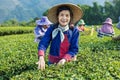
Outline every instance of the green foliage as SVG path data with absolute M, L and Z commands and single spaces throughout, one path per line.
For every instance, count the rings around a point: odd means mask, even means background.
M 1 36 L 0 38 L 0 42 L 1 46 L 2 46 L 4 47 L 0 47 L 0 64 L 1 62 L 0 67 L 0 80 L 3 78 L 3 80 L 11 78 L 9 77 L 15 75 L 22 73 L 20 72 L 23 71 L 24 69 L 24 71 L 29 69 L 30 70 L 35 68 L 36 66 L 34 65 L 37 58 L 36 59 L 37 55 L 35 54 L 37 49 L 36 48 L 37 44 L 34 44 L 33 41 L 33 34 L 26 34 L 24 35 L 19 35 L 5 36 Z M 33 50 L 30 49 L 34 48 L 33 49 Z
M 118 22 L 118 18 L 120 15 L 119 16 L 120 10 L 120 6 L 119 8 L 120 0 L 113 0 L 113 3 L 107 1 L 103 4 L 106 4 L 104 6 L 98 5 L 98 3 L 97 2 L 93 2 L 93 6 L 92 7 L 87 5 L 83 5 L 81 6 L 84 12 L 84 14 L 83 18 L 87 24 L 93 25 L 94 24 L 102 24 L 102 22 L 104 22 L 107 17 L 108 17 L 112 18 L 113 22 L 114 23 Z M 78 5 L 80 6 L 79 3 Z
M 15 19 L 10 19 L 12 20 L 5 21 L 1 26 L 1 27 L 6 26 L 18 26 L 19 24 L 19 22 Z
M 0 24 L 0 27 L 11 27 L 15 26 L 13 27 L 18 26 L 29 26 L 33 27 L 36 26 L 35 22 L 37 19 L 41 19 L 39 17 L 35 17 L 35 18 L 30 20 L 30 21 L 27 22 L 27 21 L 18 22 L 16 19 L 12 19 L 4 22 L 5 23 Z
M 49 9 L 47 10 L 43 13 L 43 16 L 47 16 L 48 12 Z
M 0 36 L 8 35 L 15 34 L 21 34 L 28 33 L 32 33 L 34 29 L 34 27 L 0 27 Z
M 120 14 L 120 10 L 119 3 L 120 5 L 120 0 L 113 0 L 114 9 L 112 10 L 115 10 L 111 12 L 114 12 L 115 17 L 114 15 L 115 19 L 116 17 L 115 21 L 118 21 L 118 16 L 120 16 L 119 12 Z
M 96 35 L 96 32 L 94 32 L 93 36 L 87 35 L 82 35 L 80 36 L 79 47 L 79 51 L 77 57 L 77 61 L 73 62 L 66 63 L 64 66 L 60 66 L 52 65 L 48 66 L 47 64 L 48 58 L 47 60 L 47 54 L 45 60 L 46 62 L 46 69 L 43 71 L 37 70 L 37 65 L 35 64 L 38 60 L 37 53 L 37 43 L 34 43 L 34 35 L 33 33 L 17 35 L 1 36 L 0 37 L 0 45 L 1 43 L 0 52 L 0 80 L 120 80 L 120 41 L 115 41 L 111 40 L 111 37 L 98 38 Z M 114 27 L 117 36 L 119 34 L 119 30 Z M 48 48 L 47 52 L 48 54 L 48 50 L 49 50 Z

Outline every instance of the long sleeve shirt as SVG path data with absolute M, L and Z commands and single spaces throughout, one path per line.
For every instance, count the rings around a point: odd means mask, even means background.
M 45 54 L 45 52 L 49 45 L 50 43 L 49 56 L 48 54 L 49 60 L 49 62 L 54 63 L 60 62 L 58 61 L 64 58 L 65 59 L 67 60 L 65 61 L 70 61 L 72 57 L 78 53 L 79 44 L 77 43 L 79 43 L 78 38 L 79 40 L 79 33 L 78 29 L 75 28 L 71 29 L 66 30 L 68 31 L 63 32 L 65 38 L 64 38 L 63 42 L 61 42 L 60 37 L 60 31 L 54 39 L 52 39 L 52 31 L 56 28 L 54 27 L 58 27 L 58 25 L 51 25 L 48 29 L 41 41 L 38 46 L 38 56 L 44 56 Z

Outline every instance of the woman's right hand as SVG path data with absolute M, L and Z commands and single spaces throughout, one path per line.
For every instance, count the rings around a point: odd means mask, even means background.
M 38 69 L 43 70 L 45 69 L 45 63 L 44 56 L 41 56 L 40 55 L 39 60 L 36 64 L 38 64 Z

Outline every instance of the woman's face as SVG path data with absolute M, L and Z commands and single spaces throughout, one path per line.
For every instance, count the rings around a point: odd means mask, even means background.
M 46 29 L 47 29 L 49 25 L 43 25 L 43 28 Z
M 64 10 L 60 12 L 58 16 L 58 21 L 61 26 L 64 27 L 69 24 L 70 20 L 70 14 L 69 10 Z

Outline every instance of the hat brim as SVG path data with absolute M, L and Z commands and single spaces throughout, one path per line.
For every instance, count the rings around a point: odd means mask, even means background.
M 51 25 L 53 23 L 38 23 L 38 25 Z
M 108 22 L 103 22 L 103 24 L 105 24 L 114 25 Z
M 75 23 L 81 19 L 83 15 L 83 11 L 82 10 L 79 6 L 69 3 L 65 4 L 59 4 L 55 6 L 54 6 L 48 11 L 48 15 L 47 16 L 49 20 L 53 23 L 57 23 L 58 22 L 56 12 L 57 14 L 57 9 L 61 6 L 68 6 L 72 11 L 73 15 L 73 19 L 71 19 L 71 23 Z

